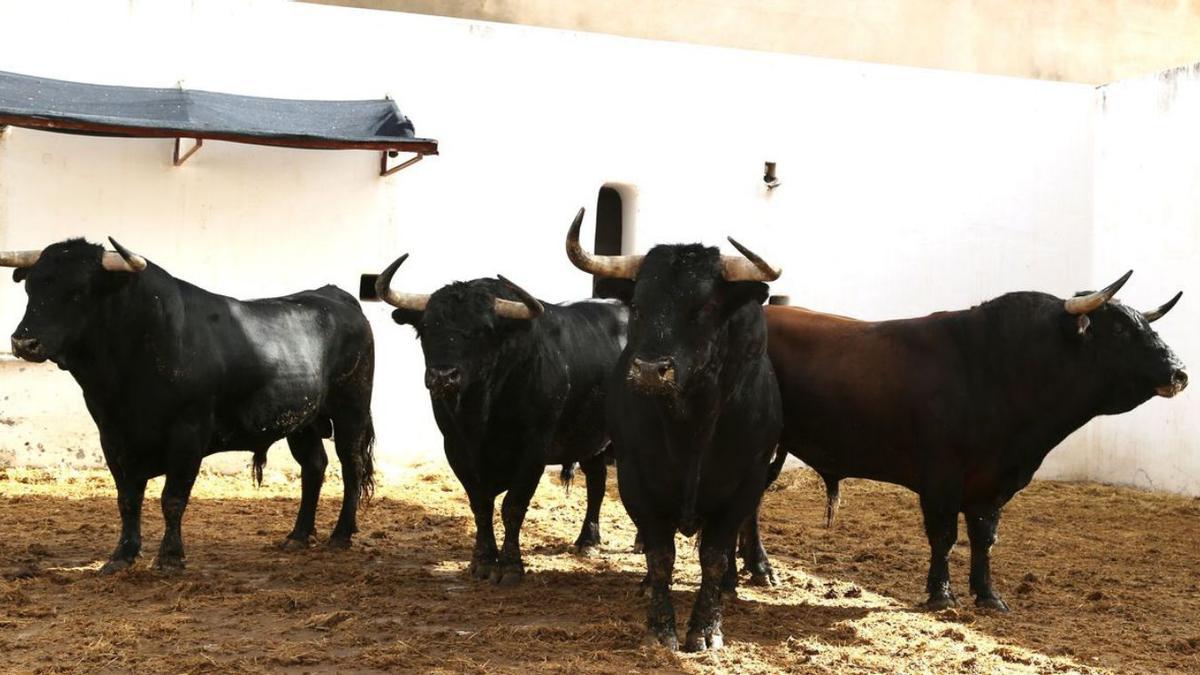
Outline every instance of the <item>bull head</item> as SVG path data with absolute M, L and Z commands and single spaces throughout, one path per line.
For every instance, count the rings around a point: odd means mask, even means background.
M 423 312 L 429 301 L 430 295 L 395 291 L 391 287 L 391 282 L 395 273 L 408 257 L 407 253 L 399 257 L 382 272 L 377 279 L 375 287 L 378 297 L 388 304 L 403 310 L 419 314 Z M 497 315 L 503 318 L 522 320 L 532 320 L 544 313 L 544 306 L 529 293 L 502 275 L 497 277 L 504 283 L 519 297 L 521 301 L 513 301 L 497 297 L 494 302 L 494 309 Z
M 53 360 L 60 368 L 68 369 L 73 360 L 74 347 L 80 342 L 90 321 L 90 309 L 121 288 L 133 277 L 126 275 L 110 275 L 105 272 L 139 273 L 147 268 L 147 261 L 109 238 L 117 252 L 106 251 L 100 246 L 77 239 L 53 244 L 42 251 L 22 251 L 0 252 L 0 265 L 14 267 L 13 279 L 17 282 L 28 280 L 25 288 L 28 298 L 25 314 L 11 338 L 13 355 L 34 362 Z
M 594 255 L 585 250 L 579 242 L 579 235 L 585 211 L 582 207 L 578 212 L 569 230 L 566 242 L 566 251 L 569 259 L 579 269 L 597 276 L 635 280 L 644 258 L 642 255 Z M 743 256 L 721 256 L 722 277 L 727 281 L 754 281 L 767 282 L 777 280 L 781 274 L 781 270 L 768 264 L 765 260 L 730 237 L 729 241 Z
M 116 251 L 107 251 L 102 255 L 101 264 L 105 270 L 120 272 L 141 272 L 148 266 L 145 259 L 139 255 L 133 253 L 110 237 L 109 239 Z M 41 257 L 43 251 L 29 250 L 23 251 L 0 251 L 0 267 L 11 267 L 19 270 L 33 267 Z M 14 273 L 14 280 L 19 281 L 24 277 L 20 273 Z

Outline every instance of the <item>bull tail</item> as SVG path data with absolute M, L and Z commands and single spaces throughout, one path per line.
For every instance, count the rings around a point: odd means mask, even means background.
M 365 427 L 359 445 L 356 449 L 356 454 L 359 483 L 359 496 L 363 503 L 369 502 L 374 494 L 375 486 L 374 448 L 376 439 L 372 419 L 368 411 L 365 422 Z
M 267 459 L 267 452 L 268 448 L 259 448 L 254 451 L 252 465 L 252 477 L 256 485 L 261 487 L 263 480 L 263 474 Z
M 840 503 L 840 478 L 827 474 L 821 473 L 820 475 L 824 482 L 827 500 L 826 507 L 826 517 L 825 528 L 830 529 L 833 527 Z
M 573 482 L 577 466 L 577 463 L 564 463 L 560 472 L 560 481 L 564 488 L 564 492 L 569 495 Z

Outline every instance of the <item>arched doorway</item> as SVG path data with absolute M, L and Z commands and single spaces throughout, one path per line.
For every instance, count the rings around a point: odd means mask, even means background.
M 613 184 L 606 184 L 600 188 L 597 199 L 595 237 L 593 250 L 596 254 L 609 255 L 620 255 L 626 251 L 626 235 L 630 225 L 629 220 L 634 192 L 630 187 Z M 626 300 L 630 285 L 622 280 L 599 278 L 593 277 L 593 298 L 613 298 Z

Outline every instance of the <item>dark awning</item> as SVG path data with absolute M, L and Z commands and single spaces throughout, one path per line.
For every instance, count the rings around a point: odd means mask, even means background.
M 146 138 L 194 138 L 299 148 L 332 149 L 353 149 L 412 152 L 420 155 L 437 154 L 437 140 L 416 137 L 413 125 L 391 99 L 342 101 L 274 99 L 172 88 L 150 88 L 98 85 L 33 77 L 0 71 L 0 125 L 95 135 Z

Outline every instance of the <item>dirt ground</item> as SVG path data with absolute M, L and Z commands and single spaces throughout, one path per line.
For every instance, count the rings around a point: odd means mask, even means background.
M 825 531 L 820 484 L 808 470 L 787 471 L 764 500 L 764 537 L 783 582 L 778 588 L 740 588 L 740 598 L 726 602 L 726 649 L 714 654 L 684 655 L 642 645 L 645 601 L 634 594 L 645 563 L 629 551 L 634 534 L 611 484 L 602 519 L 606 545 L 597 557 L 581 558 L 568 553 L 584 512 L 582 481 L 568 494 L 548 475 L 535 498 L 523 535 L 527 577 L 516 589 L 500 589 L 464 576 L 472 542 L 469 510 L 455 479 L 436 464 L 385 478 L 351 551 L 282 552 L 275 547 L 290 529 L 298 502 L 299 480 L 281 471 L 269 471 L 264 488 L 254 488 L 248 476 L 202 475 L 184 523 L 189 568 L 179 577 L 162 577 L 148 566 L 163 530 L 156 498 L 145 506 L 145 558 L 132 571 L 101 579 L 95 571 L 115 543 L 119 528 L 113 489 L 107 473 L 0 469 L 0 672 L 511 672 L 536 669 L 563 672 L 1090 672 L 1200 672 L 1199 500 L 1094 485 L 1037 482 L 1017 498 L 1006 513 L 996 551 L 995 576 L 1014 612 L 1003 615 L 966 608 L 931 614 L 919 611 L 927 557 L 915 496 L 893 486 L 848 481 L 838 526 Z M 699 578 L 695 547 L 682 541 L 674 594 L 680 626 L 685 626 Z M 341 486 L 332 465 L 318 518 L 324 534 L 332 527 Z M 967 597 L 965 541 L 953 551 L 953 574 L 960 597 Z

